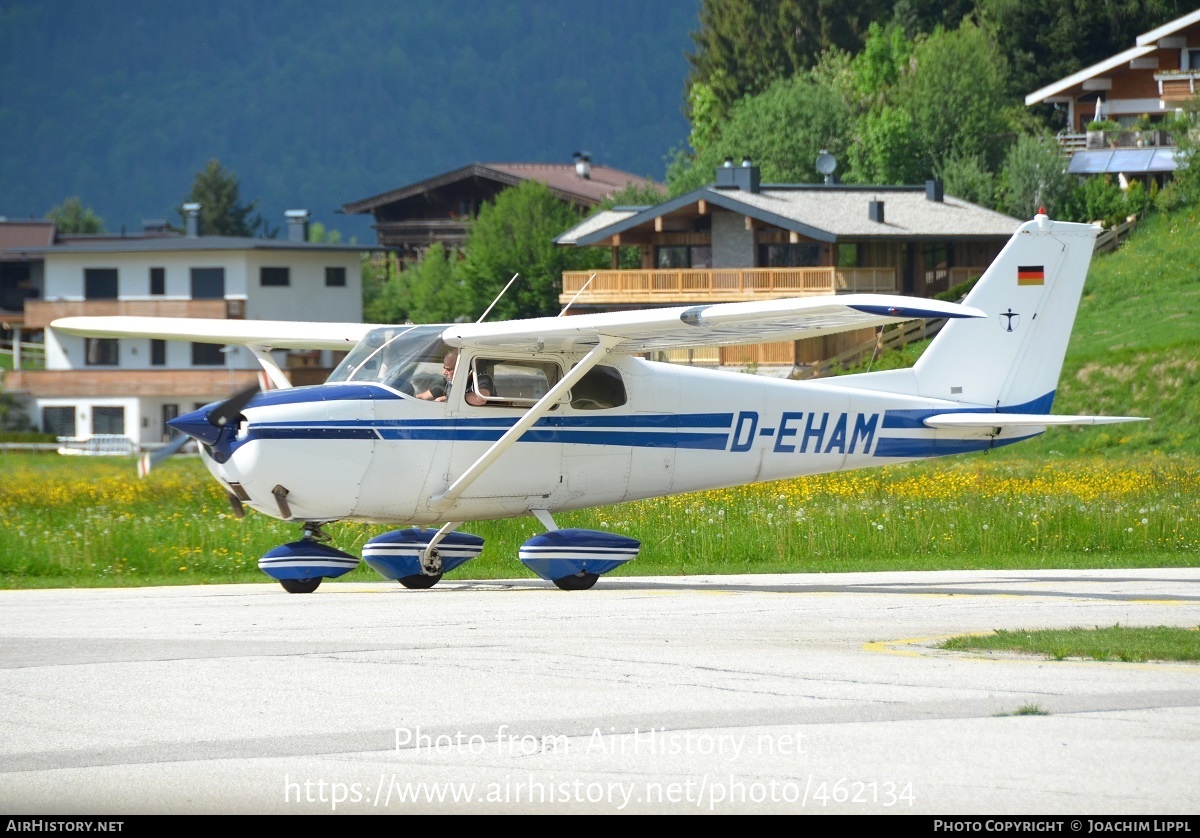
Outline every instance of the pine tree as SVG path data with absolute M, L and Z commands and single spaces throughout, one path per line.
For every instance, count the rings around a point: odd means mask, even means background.
M 218 235 L 250 237 L 261 233 L 266 237 L 274 237 L 275 231 L 268 231 L 264 219 L 255 210 L 258 204 L 257 199 L 247 204 L 241 203 L 239 178 L 214 158 L 209 160 L 202 171 L 196 174 L 192 186 L 183 203 L 197 203 L 201 205 L 200 216 L 200 230 L 203 235 Z M 177 211 L 186 225 L 186 216 L 181 205 Z

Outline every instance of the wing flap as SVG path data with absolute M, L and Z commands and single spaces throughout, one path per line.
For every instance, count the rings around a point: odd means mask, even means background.
M 66 334 L 100 337 L 138 337 L 286 349 L 323 349 L 346 350 L 351 348 L 374 326 L 370 324 L 346 323 L 127 316 L 95 317 L 89 315 L 56 319 L 49 326 Z
M 991 427 L 1028 427 L 1111 424 L 1148 420 L 1144 417 L 1067 415 L 1025 414 L 1005 413 L 950 413 L 931 416 L 924 420 L 925 426 L 945 429 Z
M 602 313 L 490 323 L 458 324 L 448 327 L 442 336 L 451 346 L 524 351 L 577 351 L 597 345 L 601 335 L 618 339 L 613 351 L 635 353 L 677 348 L 747 344 L 802 339 L 923 318 L 985 317 L 979 310 L 936 300 L 872 294 L 848 294 Z

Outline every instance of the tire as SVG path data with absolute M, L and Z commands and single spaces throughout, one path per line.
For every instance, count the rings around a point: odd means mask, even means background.
M 584 572 L 579 574 L 561 577 L 552 581 L 559 588 L 565 590 L 587 590 L 594 586 L 600 575 Z
M 399 578 L 398 581 L 405 587 L 411 589 L 427 589 L 431 588 L 441 580 L 442 574 L 435 575 L 415 574 Z
M 322 577 L 307 579 L 291 579 L 279 580 L 282 587 L 288 592 L 294 594 L 305 594 L 314 592 L 318 587 L 322 581 Z

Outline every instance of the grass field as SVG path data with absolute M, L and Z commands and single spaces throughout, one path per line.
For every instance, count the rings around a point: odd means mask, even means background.
M 633 503 L 557 516 L 561 526 L 611 530 L 642 539 L 643 553 L 616 575 L 767 572 L 812 572 L 981 568 L 1073 568 L 1193 566 L 1200 560 L 1200 224 L 1196 211 L 1149 217 L 1118 252 L 1094 258 L 1054 406 L 1055 412 L 1152 416 L 1151 423 L 1052 430 L 1036 440 L 978 455 Z M 232 517 L 224 497 L 196 459 L 175 458 L 144 481 L 137 481 L 132 460 L 0 455 L 0 586 L 134 585 L 263 580 L 256 561 L 268 549 L 299 538 L 299 527 L 252 513 L 244 522 Z M 471 524 L 464 528 L 488 539 L 484 554 L 452 576 L 490 578 L 529 575 L 515 560 L 519 545 L 542 529 L 533 518 Z M 387 527 L 342 523 L 327 527 L 339 548 L 352 553 Z M 918 346 L 877 359 L 875 369 L 911 365 L 922 349 Z M 378 578 L 362 567 L 344 579 Z
M 1195 628 L 1159 627 L 1132 627 L 1115 625 L 1110 627 L 1078 628 L 1055 630 L 999 630 L 987 635 L 976 635 L 953 638 L 941 644 L 942 648 L 959 651 L 1011 652 L 1040 655 L 1055 660 L 1080 658 L 1101 661 L 1137 662 L 1154 660 L 1163 661 L 1200 661 L 1200 630 Z
M 1195 566 L 1200 560 L 1200 458 L 1145 453 L 1127 458 L 1056 458 L 1045 462 L 979 455 L 643 501 L 559 515 L 560 526 L 606 529 L 641 539 L 643 553 L 616 575 L 653 575 L 999 568 L 1042 568 Z M 176 584 L 265 580 L 256 560 L 270 548 L 299 538 L 299 527 L 250 512 L 245 520 L 234 519 L 221 492 L 196 458 L 176 457 L 143 481 L 136 477 L 133 459 L 8 454 L 0 458 L 4 479 L 0 487 L 0 585 L 7 587 Z M 452 575 L 455 579 L 529 576 L 515 558 L 521 543 L 543 529 L 532 517 L 472 524 L 463 528 L 488 539 L 483 555 Z M 390 527 L 343 523 L 327 527 L 339 548 L 355 554 L 366 540 Z M 365 566 L 342 579 L 378 579 Z

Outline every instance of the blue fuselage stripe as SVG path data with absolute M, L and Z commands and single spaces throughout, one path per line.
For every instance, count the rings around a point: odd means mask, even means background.
M 874 456 L 879 457 L 910 458 L 933 457 L 985 450 L 1010 444 L 1031 438 L 1037 434 L 1025 435 L 1027 436 L 1003 439 L 952 439 L 880 438 L 875 447 Z

